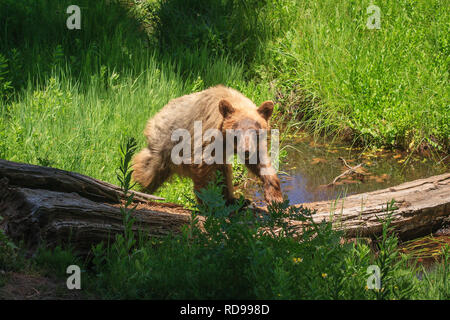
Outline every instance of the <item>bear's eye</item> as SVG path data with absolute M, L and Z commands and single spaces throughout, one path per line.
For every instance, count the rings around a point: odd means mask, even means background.
M 245 118 L 241 120 L 234 123 L 232 126 L 233 129 L 238 129 L 247 130 L 252 129 L 257 130 L 262 128 L 260 124 L 256 121 L 252 119 L 248 118 Z

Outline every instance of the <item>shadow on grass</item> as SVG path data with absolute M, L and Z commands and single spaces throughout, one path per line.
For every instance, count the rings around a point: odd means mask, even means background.
M 148 60 L 154 56 L 164 64 L 170 64 L 175 66 L 183 78 L 192 77 L 204 71 L 205 60 L 217 59 L 226 57 L 226 63 L 241 64 L 254 61 L 261 45 L 270 37 L 272 30 L 266 19 L 269 9 L 264 10 L 269 1 L 243 1 L 231 0 L 221 1 L 187 0 L 151 1 L 137 5 L 133 4 L 125 5 L 117 2 L 78 0 L 77 4 L 81 10 L 81 30 L 69 30 L 66 26 L 66 21 L 71 14 L 66 13 L 67 7 L 73 3 L 68 0 L 26 0 L 18 2 L 14 0 L 5 0 L 0 3 L 0 52 L 7 60 L 7 79 L 17 91 L 26 86 L 29 81 L 35 85 L 47 82 L 48 77 L 61 75 L 72 78 L 82 84 L 88 84 L 91 76 L 100 73 L 102 68 L 110 72 L 130 73 L 136 75 L 146 69 Z M 211 85 L 223 79 L 206 79 L 204 84 Z M 151 30 L 147 35 L 143 30 L 143 24 L 151 25 Z

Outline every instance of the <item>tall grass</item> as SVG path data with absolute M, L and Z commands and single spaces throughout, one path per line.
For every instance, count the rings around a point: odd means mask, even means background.
M 67 30 L 65 20 L 68 16 L 64 11 L 71 2 L 43 0 L 17 3 L 13 1 L 2 2 L 0 13 L 1 29 L 7 35 L 0 40 L 2 53 L 7 60 L 4 69 L 15 90 L 10 99 L 2 99 L 0 113 L 0 158 L 56 167 L 79 172 L 115 183 L 116 156 L 118 144 L 126 136 L 136 137 L 139 147 L 145 146 L 143 131 L 146 121 L 173 98 L 220 83 L 238 88 L 256 100 L 264 100 L 270 97 L 269 88 L 245 83 L 243 63 L 231 62 L 227 56 L 213 55 L 204 47 L 197 50 L 180 49 L 167 53 L 162 52 L 158 46 L 151 44 L 124 8 L 114 3 L 79 1 L 82 13 L 82 30 Z M 164 187 L 159 193 L 172 201 L 184 201 L 184 195 L 190 189 L 187 181 L 175 177 L 178 193 Z
M 267 50 L 270 63 L 266 63 L 261 74 L 268 80 L 274 78 L 285 91 L 296 89 L 298 94 L 306 96 L 307 100 L 296 111 L 306 116 L 304 124 L 317 131 L 331 133 L 350 129 L 358 140 L 364 144 L 374 144 L 380 146 L 391 146 L 415 150 L 422 142 L 441 151 L 448 151 L 450 131 L 449 61 L 450 53 L 449 45 L 450 9 L 449 2 L 440 0 L 398 1 L 376 1 L 381 11 L 381 29 L 368 29 L 366 25 L 368 18 L 367 9 L 373 1 L 296 1 L 296 20 L 293 27 L 281 37 L 271 42 Z
M 130 173 L 128 164 L 135 146 L 133 139 L 128 141 L 126 147 L 122 148 L 118 176 L 123 191 L 130 199 L 121 208 L 124 219 L 124 235 L 118 235 L 115 242 L 109 244 L 101 243 L 92 248 L 92 257 L 83 263 L 70 248 L 39 249 L 33 259 L 24 262 L 17 258 L 17 253 L 9 248 L 8 239 L 0 238 L 0 269 L 13 270 L 24 268 L 63 278 L 67 276 L 65 272 L 68 265 L 77 264 L 87 271 L 82 273 L 82 286 L 84 295 L 110 299 L 327 299 L 448 299 L 450 294 L 449 281 L 449 247 L 442 247 L 442 262 L 435 271 L 420 270 L 407 264 L 409 258 L 398 250 L 398 241 L 389 222 L 395 207 L 388 206 L 381 236 L 372 244 L 378 248 L 376 256 L 364 239 L 356 239 L 355 243 L 343 241 L 343 231 L 335 231 L 331 222 L 314 223 L 310 209 L 289 207 L 287 202 L 269 206 L 267 215 L 258 215 L 243 207 L 244 199 L 232 205 L 227 205 L 220 183 L 212 183 L 198 194 L 204 203 L 195 205 L 190 224 L 185 226 L 181 233 L 154 238 L 139 234 L 139 239 L 132 231 L 133 223 L 131 201 L 133 196 L 128 194 Z M 369 268 L 375 265 L 380 268 L 380 288 L 368 288 Z M 301 222 L 302 232 L 298 233 L 299 224 L 291 225 L 287 220 Z M 9 279 L 0 275 L 0 286 Z M 199 226 L 199 214 L 204 218 Z

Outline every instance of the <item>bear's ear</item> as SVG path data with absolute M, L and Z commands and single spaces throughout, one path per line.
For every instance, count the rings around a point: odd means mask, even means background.
M 226 100 L 221 100 L 219 103 L 219 110 L 223 117 L 226 118 L 230 116 L 235 110 L 230 103 Z
M 268 121 L 271 116 L 273 111 L 274 105 L 272 101 L 266 101 L 261 104 L 261 105 L 257 110 L 260 115 L 267 121 Z

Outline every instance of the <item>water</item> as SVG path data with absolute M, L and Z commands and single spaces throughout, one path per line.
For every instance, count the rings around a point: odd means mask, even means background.
M 286 148 L 287 156 L 280 160 L 280 169 L 279 176 L 283 193 L 289 200 L 291 204 L 297 204 L 334 199 L 354 194 L 367 192 L 394 186 L 406 182 L 448 172 L 448 165 L 443 162 L 438 164 L 429 157 L 412 156 L 405 152 L 396 151 L 376 150 L 370 151 L 351 147 L 342 144 L 316 143 L 309 137 L 303 134 L 290 142 Z M 258 204 L 262 204 L 263 194 L 261 185 L 255 180 L 251 180 L 245 187 L 244 195 Z M 362 163 L 361 175 L 357 176 L 353 175 L 344 177 L 331 187 L 325 187 L 347 169 L 340 158 L 346 159 L 347 164 L 352 167 Z
M 448 162 L 441 161 L 421 156 L 411 156 L 406 152 L 379 150 L 370 151 L 356 148 L 352 148 L 347 145 L 323 143 L 316 143 L 305 134 L 290 142 L 287 156 L 280 160 L 280 170 L 279 175 L 283 194 L 288 198 L 291 204 L 298 204 L 326 200 L 330 200 L 354 194 L 368 192 L 393 186 L 406 182 L 448 172 Z M 440 256 L 438 253 L 443 243 L 450 243 L 450 231 L 444 232 L 440 230 L 433 235 L 425 238 L 417 239 L 420 246 L 413 242 L 407 248 L 399 247 L 407 253 L 413 254 L 424 267 L 429 270 L 434 267 Z M 263 205 L 263 191 L 259 182 L 254 178 L 244 188 L 244 193 L 247 198 L 252 200 L 258 205 Z M 339 175 L 347 169 L 340 158 L 346 159 L 347 164 L 352 167 L 362 163 L 364 175 L 356 176 L 347 176 L 331 187 L 325 187 Z M 432 251 L 437 255 L 432 258 L 426 258 Z

